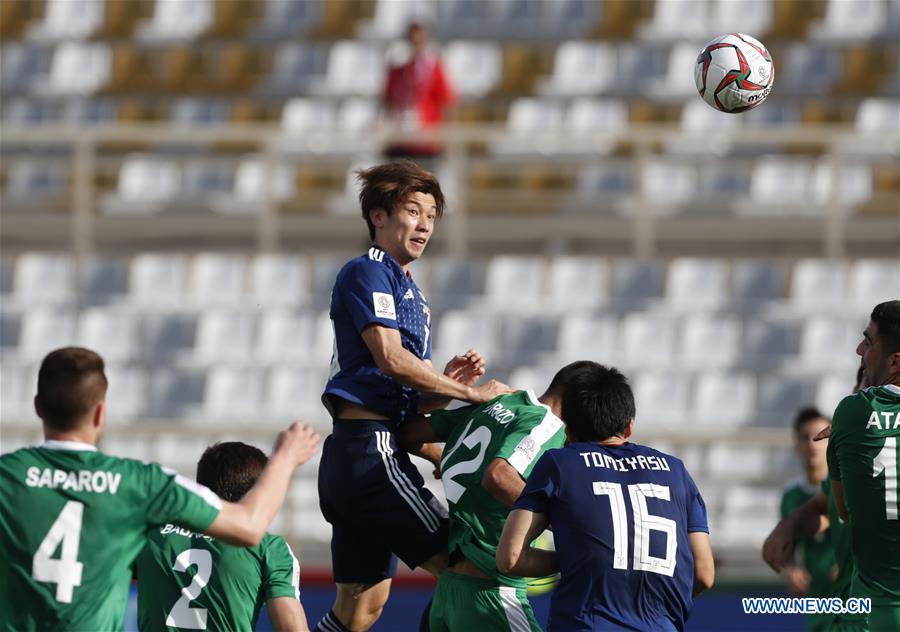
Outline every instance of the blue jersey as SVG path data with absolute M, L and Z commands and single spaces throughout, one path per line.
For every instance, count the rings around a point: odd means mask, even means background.
M 398 330 L 405 349 L 424 361 L 431 358 L 430 310 L 424 296 L 412 279 L 386 252 L 373 245 L 367 253 L 348 262 L 338 274 L 332 291 L 330 314 L 334 327 L 335 343 L 330 374 L 323 397 L 326 407 L 334 414 L 329 396 L 336 396 L 401 422 L 418 411 L 418 396 L 415 390 L 400 384 L 380 371 L 360 333 L 371 325 L 378 325 Z
M 538 462 L 513 508 L 546 514 L 552 526 L 561 570 L 561 580 L 551 599 L 550 631 L 619 630 L 682 630 L 691 608 L 695 564 L 687 533 L 708 530 L 706 509 L 697 487 L 679 459 L 645 446 L 629 443 L 617 446 L 605 446 L 593 443 L 578 443 L 547 451 Z

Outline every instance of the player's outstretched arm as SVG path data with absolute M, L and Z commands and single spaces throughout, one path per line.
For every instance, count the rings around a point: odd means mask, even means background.
M 793 560 L 794 554 L 794 541 L 800 537 L 810 537 L 827 529 L 829 525 L 827 514 L 827 499 L 824 492 L 820 492 L 811 499 L 796 509 L 789 515 L 778 523 L 767 538 L 762 547 L 762 556 L 765 562 L 776 572 L 781 572 L 787 563 Z
M 555 552 L 530 547 L 530 543 L 550 524 L 546 514 L 533 512 L 523 509 L 514 509 L 508 516 L 498 547 L 496 556 L 497 568 L 502 573 L 515 576 L 536 577 L 550 575 L 559 571 L 559 563 Z
M 422 392 L 474 403 L 483 403 L 503 394 L 513 392 L 508 386 L 495 380 L 476 387 L 462 383 L 437 371 L 426 362 L 403 348 L 399 330 L 377 325 L 371 325 L 362 331 L 362 337 L 381 372 L 401 383 Z
M 518 498 L 525 486 L 525 482 L 517 470 L 504 458 L 494 458 L 485 470 L 481 483 L 482 487 L 507 508 L 511 508 L 513 504 Z
M 694 559 L 694 581 L 692 594 L 694 597 L 711 588 L 714 582 L 715 570 L 714 559 L 709 538 L 709 534 L 705 532 L 690 532 L 688 535 Z
M 834 497 L 836 506 L 840 519 L 845 522 L 849 522 L 850 517 L 848 508 L 847 508 L 844 495 L 842 481 L 831 478 L 830 480 L 832 493 Z
M 253 488 L 237 503 L 223 502 L 221 511 L 205 533 L 222 541 L 239 546 L 254 546 L 259 543 L 281 506 L 295 469 L 310 459 L 317 450 L 320 437 L 312 428 L 300 423 L 295 423 L 279 435 L 272 455 Z
M 444 375 L 465 385 L 474 386 L 485 373 L 485 360 L 475 349 L 470 349 L 464 354 L 454 356 L 446 365 L 443 371 Z M 420 399 L 419 412 L 426 413 L 436 410 L 446 408 L 452 400 L 451 398 L 430 394 L 424 394 Z M 433 367 L 430 360 L 424 361 Z
M 267 611 L 274 630 L 277 632 L 309 632 L 309 627 L 306 615 L 301 603 L 298 599 L 291 597 L 278 597 L 270 599 L 266 602 Z

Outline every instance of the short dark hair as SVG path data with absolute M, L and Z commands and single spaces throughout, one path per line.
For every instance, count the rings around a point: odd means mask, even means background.
M 221 498 L 230 502 L 238 502 L 254 485 L 268 461 L 266 455 L 256 447 L 240 442 L 219 442 L 205 450 L 197 465 L 197 482 L 209 488 Z
M 877 326 L 878 335 L 888 353 L 894 353 L 900 351 L 900 300 L 893 300 L 879 303 L 873 310 L 870 317 L 871 321 Z
M 821 412 L 816 406 L 808 406 L 799 410 L 794 418 L 793 427 L 795 434 L 799 434 L 801 427 L 805 424 L 818 419 L 824 419 L 829 422 L 828 417 Z
M 362 215 L 368 226 L 370 239 L 375 240 L 375 228 L 370 217 L 370 211 L 380 208 L 384 210 L 390 215 L 410 194 L 418 192 L 432 195 L 435 201 L 437 218 L 442 217 L 445 204 L 444 196 L 437 180 L 433 174 L 423 169 L 410 160 L 400 160 L 375 166 L 369 169 L 357 171 L 357 178 L 362 185 L 359 195 Z
M 108 385 L 103 358 L 94 351 L 79 347 L 65 347 L 53 351 L 44 358 L 39 369 L 36 400 L 42 421 L 48 426 L 59 431 L 67 431 L 76 428 L 83 417 L 92 410 L 94 406 L 105 398 Z
M 635 415 L 635 404 L 632 391 L 625 376 L 614 368 L 608 368 L 595 362 L 583 361 L 574 364 L 579 366 L 569 365 L 563 389 L 561 410 L 563 419 L 572 438 L 577 441 L 600 441 L 623 433 Z

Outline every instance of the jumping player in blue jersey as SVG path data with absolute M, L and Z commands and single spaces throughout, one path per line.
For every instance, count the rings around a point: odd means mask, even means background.
M 406 160 L 377 166 L 357 174 L 362 184 L 360 202 L 372 244 L 366 253 L 346 264 L 339 272 L 332 292 L 330 315 L 334 325 L 335 345 L 330 375 L 322 400 L 334 419 L 333 431 L 324 444 L 318 483 L 321 511 L 332 527 L 332 562 L 337 591 L 334 607 L 318 624 L 316 630 L 335 632 L 367 630 L 376 622 L 387 599 L 399 556 L 411 569 L 419 565 L 437 576 L 447 565 L 447 511 L 428 490 L 406 451 L 398 446 L 394 436 L 399 425 L 420 413 L 445 406 L 452 398 L 479 404 L 511 390 L 495 380 L 478 387 L 474 385 L 484 373 L 484 359 L 474 350 L 450 360 L 442 374 L 431 366 L 431 315 L 426 299 L 413 280 L 407 266 L 421 256 L 444 209 L 444 197 L 435 176 Z M 439 465 L 441 453 L 434 444 L 426 444 L 415 453 Z
M 705 506 L 696 485 L 679 459 L 651 448 L 628 442 L 634 425 L 635 408 L 632 391 L 623 375 L 614 369 L 595 365 L 593 373 L 581 374 L 567 384 L 563 394 L 562 415 L 570 443 L 565 447 L 547 451 L 535 466 L 506 523 L 497 554 L 498 567 L 502 573 L 527 576 L 543 576 L 559 570 L 562 576 L 551 600 L 549 627 L 550 632 L 609 630 L 681 631 L 690 613 L 693 597 L 712 586 L 714 573 Z M 557 549 L 556 553 L 529 548 L 531 541 L 551 524 Z

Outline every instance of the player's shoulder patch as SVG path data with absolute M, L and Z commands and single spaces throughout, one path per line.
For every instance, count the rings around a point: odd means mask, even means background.
M 394 298 L 391 294 L 380 292 L 372 292 L 373 310 L 375 317 L 393 320 L 397 320 L 396 308 Z

